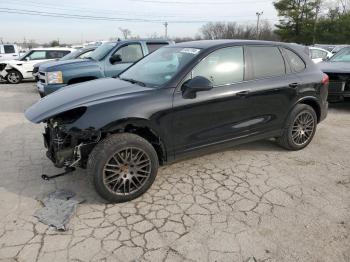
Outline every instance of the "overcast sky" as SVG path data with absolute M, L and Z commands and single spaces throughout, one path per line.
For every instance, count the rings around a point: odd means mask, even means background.
M 111 37 L 122 37 L 118 27 L 127 28 L 135 35 L 142 37 L 149 37 L 155 34 L 159 36 L 164 36 L 164 28 L 163 21 L 168 21 L 168 36 L 173 37 L 195 36 L 198 32 L 200 27 L 207 21 L 231 21 L 243 24 L 256 24 L 256 11 L 264 12 L 262 19 L 266 19 L 273 25 L 277 20 L 276 12 L 272 4 L 273 0 L 142 0 L 22 0 L 0 0 L 0 37 L 5 42 L 23 41 L 32 39 L 39 43 L 47 42 L 58 38 L 61 43 L 79 43 L 80 41 L 107 40 Z M 86 18 L 85 20 L 67 17 L 72 15 Z M 29 12 L 37 15 L 22 14 Z M 66 18 L 59 17 L 63 14 Z M 119 19 L 128 21 L 117 21 Z

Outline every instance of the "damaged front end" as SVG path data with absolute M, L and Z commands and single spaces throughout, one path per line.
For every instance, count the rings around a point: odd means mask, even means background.
M 8 73 L 7 70 L 5 70 L 7 66 L 7 64 L 5 63 L 0 63 L 0 79 L 5 79 L 5 77 L 6 77 Z
M 46 125 L 44 135 L 44 143 L 47 150 L 46 156 L 54 163 L 54 165 L 59 168 L 66 167 L 77 167 L 86 168 L 89 153 L 101 138 L 101 132 L 93 129 L 92 128 L 84 130 L 73 128 L 67 128 L 70 124 L 80 117 L 86 111 L 86 107 L 80 107 L 60 114 L 45 121 Z

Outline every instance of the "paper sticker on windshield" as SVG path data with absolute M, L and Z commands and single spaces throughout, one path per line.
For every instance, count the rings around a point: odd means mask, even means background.
M 200 49 L 192 48 L 185 48 L 183 49 L 179 52 L 193 54 L 195 55 L 199 53 L 198 52 L 200 51 Z

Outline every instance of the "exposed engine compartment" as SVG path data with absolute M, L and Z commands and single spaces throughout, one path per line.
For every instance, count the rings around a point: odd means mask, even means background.
M 57 117 L 46 121 L 46 125 L 44 135 L 43 133 L 45 146 L 47 149 L 47 157 L 53 162 L 55 166 L 59 168 L 66 167 L 80 167 L 85 168 L 89 154 L 93 148 L 100 139 L 101 135 L 100 131 L 90 130 L 68 131 L 65 127 L 64 122 L 62 117 Z

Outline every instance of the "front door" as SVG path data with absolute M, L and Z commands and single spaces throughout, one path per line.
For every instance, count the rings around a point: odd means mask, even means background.
M 134 42 L 136 43 L 130 43 L 123 45 L 119 47 L 113 52 L 109 55 L 105 61 L 105 77 L 112 77 L 116 76 L 121 72 L 140 59 L 144 56 L 143 54 L 142 47 L 140 43 Z M 111 62 L 110 57 L 117 54 L 118 54 L 122 60 L 114 63 Z
M 206 57 L 192 70 L 191 75 L 187 78 L 192 78 L 196 76 L 201 76 L 205 77 L 211 81 L 214 87 L 210 91 L 197 92 L 196 97 L 191 99 L 183 97 L 181 90 L 176 91 L 174 95 L 173 110 L 174 114 L 173 121 L 173 142 L 175 155 L 186 152 L 228 139 L 238 135 L 241 131 L 233 128 L 234 125 L 244 118 L 244 105 L 237 93 L 245 91 L 247 87 L 243 82 L 244 78 L 244 62 L 243 47 L 240 46 L 236 47 L 229 47 L 220 49 L 213 52 Z

